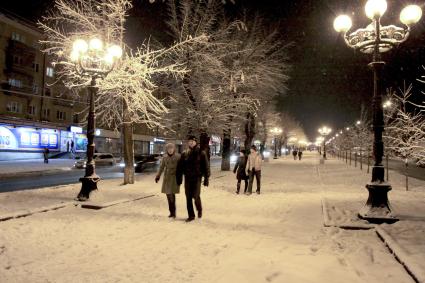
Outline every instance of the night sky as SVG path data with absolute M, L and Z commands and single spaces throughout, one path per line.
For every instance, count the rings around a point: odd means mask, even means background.
M 317 128 L 324 124 L 336 129 L 353 123 L 359 116 L 362 103 L 370 109 L 372 90 L 372 74 L 367 66 L 371 58 L 367 55 L 356 52 L 346 46 L 341 36 L 333 30 L 333 19 L 342 12 L 348 14 L 352 17 L 354 29 L 364 27 L 369 23 L 363 9 L 366 1 L 350 0 L 330 0 L 326 1 L 314 0 L 295 1 L 285 0 L 236 0 L 236 5 L 227 5 L 232 12 L 242 9 L 261 14 L 269 22 L 280 22 L 282 39 L 292 44 L 288 50 L 292 64 L 291 78 L 285 97 L 279 97 L 277 103 L 278 109 L 291 112 L 302 124 L 311 140 L 317 136 Z M 383 76 L 383 88 L 391 87 L 395 89 L 403 85 L 404 81 L 414 84 L 415 99 L 419 99 L 419 85 L 416 79 L 425 73 L 421 66 L 425 64 L 425 22 L 423 17 L 419 23 L 415 25 L 408 41 L 389 53 L 384 54 L 383 58 L 387 63 Z M 143 38 L 150 34 L 155 37 L 164 37 L 163 10 L 162 1 L 150 5 L 148 0 L 134 1 L 135 6 L 131 14 L 128 30 L 128 39 Z M 34 20 L 41 16 L 52 1 L 28 0 L 1 1 L 0 6 L 27 18 Z M 388 1 L 388 9 L 382 20 L 382 25 L 395 24 L 401 26 L 398 17 L 403 5 L 415 3 L 424 7 L 424 1 L 404 1 Z

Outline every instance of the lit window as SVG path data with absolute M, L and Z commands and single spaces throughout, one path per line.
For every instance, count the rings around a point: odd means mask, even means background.
M 21 113 L 22 109 L 22 104 L 15 101 L 9 101 L 6 106 L 6 110 L 9 112 L 17 113 Z
M 46 70 L 46 75 L 50 77 L 53 77 L 54 75 L 54 69 L 51 67 L 47 67 Z
M 12 78 L 9 78 L 8 82 L 9 84 L 10 85 L 15 87 L 22 88 L 22 82 L 23 81 Z

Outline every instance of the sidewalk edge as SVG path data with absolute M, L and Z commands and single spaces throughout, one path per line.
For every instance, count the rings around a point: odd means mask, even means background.
M 40 213 L 59 209 L 74 204 L 74 202 L 63 202 L 65 203 L 56 204 L 42 207 L 36 208 L 29 210 L 22 210 L 14 212 L 1 215 L 0 216 L 0 222 L 23 217 L 31 216 L 31 215 Z
M 399 244 L 381 227 L 377 226 L 375 230 L 378 236 L 381 240 L 388 248 L 392 252 L 394 256 L 397 260 L 406 270 L 416 282 L 421 283 L 425 283 L 425 273 L 423 269 L 416 264 Z
M 134 198 L 128 199 L 129 198 L 121 199 L 117 200 L 103 203 L 98 203 L 94 202 L 90 203 L 91 202 L 87 203 L 80 204 L 81 208 L 92 209 L 98 210 L 101 209 L 116 205 L 126 203 L 135 201 L 151 197 L 158 196 L 155 194 L 150 194 L 152 195 L 148 195 Z
M 331 221 L 329 216 L 328 209 L 327 201 L 325 197 L 321 197 L 322 209 L 322 214 L 324 219 L 323 223 L 324 227 L 333 227 L 350 230 L 369 230 L 374 228 L 374 225 L 358 224 L 348 223 L 336 224 L 332 221 Z

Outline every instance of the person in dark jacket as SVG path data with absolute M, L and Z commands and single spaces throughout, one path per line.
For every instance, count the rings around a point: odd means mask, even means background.
M 303 154 L 302 150 L 298 150 L 298 159 L 301 160 L 302 158 L 302 154 Z
M 209 162 L 206 153 L 200 150 L 195 136 L 189 136 L 188 143 L 189 148 L 182 153 L 179 163 L 178 163 L 176 176 L 178 185 L 182 184 L 183 175 L 185 176 L 184 183 L 187 205 L 188 215 L 187 222 L 193 221 L 195 217 L 192 200 L 194 199 L 196 209 L 198 213 L 198 218 L 202 218 L 202 207 L 200 195 L 201 191 L 201 179 L 204 178 L 203 186 L 209 186 L 209 181 L 210 171 Z
M 297 157 L 297 153 L 298 153 L 296 149 L 293 149 L 292 152 L 292 154 L 295 161 Z
M 245 183 L 244 192 L 245 193 L 247 192 L 248 184 L 248 176 L 247 176 L 245 171 L 247 160 L 247 158 L 245 154 L 245 150 L 241 149 L 240 151 L 240 155 L 238 158 L 234 168 L 233 172 L 236 173 L 237 183 L 237 187 L 236 194 L 239 194 L 240 190 L 241 182 L 243 179 Z
M 44 163 L 48 163 L 48 158 L 49 150 L 46 146 L 43 151 Z

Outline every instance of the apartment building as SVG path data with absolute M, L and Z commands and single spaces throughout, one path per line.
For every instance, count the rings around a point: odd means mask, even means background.
M 69 151 L 72 143 L 76 152 L 85 152 L 87 141 L 84 128 L 86 124 L 84 117 L 80 113 L 88 104 L 87 98 L 83 95 L 78 98 L 72 95 L 68 89 L 56 81 L 55 68 L 49 59 L 49 54 L 43 53 L 39 42 L 44 36 L 35 24 L 6 11 L 0 10 L 0 160 L 40 158 L 42 151 L 46 147 L 54 154 Z M 139 125 L 135 127 L 134 144 L 136 154 L 161 153 L 166 139 L 158 136 L 158 131 L 148 129 L 145 125 Z M 98 120 L 95 140 L 97 151 L 102 152 L 110 152 L 116 155 L 121 154 L 122 140 L 120 133 L 106 128 L 102 128 L 102 123 Z M 181 144 L 181 140 L 176 142 Z

